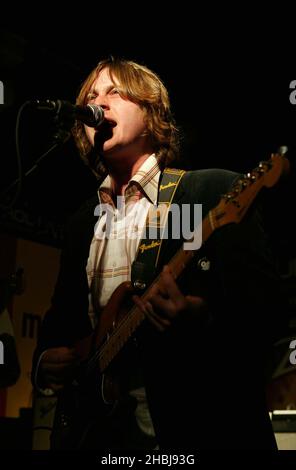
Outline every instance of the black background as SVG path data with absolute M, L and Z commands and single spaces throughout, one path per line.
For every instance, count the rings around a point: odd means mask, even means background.
M 199 5 L 187 5 L 185 1 L 174 6 L 152 2 L 133 5 L 123 4 L 121 10 L 116 3 L 102 4 L 65 4 L 66 15 L 61 13 L 62 5 L 56 6 L 45 3 L 36 6 L 34 13 L 28 13 L 28 3 L 23 4 L 26 14 L 20 11 L 21 5 L 12 4 L 14 11 L 9 14 L 1 12 L 1 17 L 8 20 L 0 26 L 0 79 L 4 84 L 5 103 L 0 108 L 0 193 L 17 177 L 15 141 L 15 127 L 18 110 L 25 101 L 39 98 L 64 99 L 74 103 L 80 85 L 98 61 L 112 54 L 144 64 L 159 74 L 168 88 L 175 117 L 184 134 L 182 152 L 185 164 L 192 169 L 218 167 L 241 172 L 250 171 L 261 160 L 265 160 L 282 145 L 288 145 L 291 165 L 290 175 L 272 190 L 267 191 L 264 206 L 266 221 L 283 274 L 289 273 L 289 265 L 296 257 L 296 231 L 294 222 L 296 186 L 295 164 L 296 150 L 296 106 L 290 103 L 290 83 L 296 79 L 296 31 L 293 11 L 288 9 L 282 14 L 277 3 L 275 14 L 271 14 L 271 5 L 247 11 L 242 7 L 208 4 L 208 13 Z M 96 181 L 80 159 L 73 142 L 69 141 L 60 149 L 50 154 L 32 175 L 27 178 L 14 207 L 7 210 L 1 205 L 0 230 L 8 231 L 15 235 L 59 246 L 61 241 L 59 233 L 71 213 L 96 190 Z M 42 113 L 25 109 L 20 124 L 20 144 L 23 168 L 28 170 L 50 145 L 53 132 L 51 121 Z M 287 295 L 290 300 L 290 315 L 295 318 L 295 274 L 286 278 Z
M 149 13 L 144 10 L 133 18 L 126 9 L 123 17 L 115 5 L 105 6 L 106 11 L 101 11 L 101 6 L 79 6 L 74 20 L 69 18 L 63 19 L 57 14 L 46 18 L 3 25 L 0 31 L 0 78 L 4 84 L 5 102 L 0 108 L 1 147 L 0 182 L 2 190 L 17 176 L 15 141 L 15 121 L 20 105 L 27 100 L 40 98 L 65 99 L 74 102 L 79 86 L 99 60 L 111 54 L 140 62 L 158 73 L 168 88 L 176 120 L 183 133 L 182 153 L 186 167 L 194 168 L 218 167 L 244 172 L 251 170 L 261 160 L 265 160 L 282 145 L 287 145 L 292 166 L 290 177 L 270 194 L 268 211 L 274 225 L 272 229 L 289 250 L 294 248 L 293 216 L 294 212 L 295 182 L 296 106 L 290 103 L 290 82 L 296 78 L 296 70 L 293 49 L 293 30 L 285 25 L 258 16 L 258 11 L 251 18 L 238 11 L 236 19 L 228 17 L 228 23 L 216 10 L 214 15 L 196 14 L 184 7 L 171 18 L 171 10 L 160 16 L 157 4 L 149 4 Z M 80 159 L 71 139 L 62 148 L 51 153 L 31 176 L 27 178 L 15 207 L 21 207 L 30 215 L 63 224 L 66 219 L 96 188 L 96 181 Z M 20 139 L 23 167 L 26 171 L 50 145 L 53 132 L 51 120 L 41 112 L 25 109 L 20 124 Z

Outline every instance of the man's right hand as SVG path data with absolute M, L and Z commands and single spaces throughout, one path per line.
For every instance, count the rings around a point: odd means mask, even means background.
M 40 362 L 38 374 L 40 374 L 42 381 L 46 386 L 54 391 L 58 391 L 64 387 L 65 383 L 72 379 L 74 374 L 75 369 L 79 362 L 77 353 L 76 353 L 74 348 L 62 347 L 55 348 L 50 348 L 44 352 Z

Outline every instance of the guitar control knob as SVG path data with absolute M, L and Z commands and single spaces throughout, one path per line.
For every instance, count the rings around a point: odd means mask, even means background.
M 210 260 L 208 258 L 204 257 L 200 259 L 199 259 L 197 263 L 199 269 L 203 271 L 208 271 L 210 268 Z

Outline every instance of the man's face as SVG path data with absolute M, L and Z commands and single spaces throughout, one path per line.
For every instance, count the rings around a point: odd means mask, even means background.
M 92 87 L 88 97 L 88 103 L 97 104 L 101 106 L 104 110 L 105 120 L 99 128 L 95 129 L 85 126 L 86 135 L 92 145 L 98 147 L 99 151 L 103 152 L 106 159 L 136 157 L 146 153 L 152 153 L 151 145 L 147 136 L 142 136 L 146 128 L 144 121 L 144 114 L 139 105 L 128 100 L 122 97 L 119 92 L 117 87 L 118 83 L 113 83 L 110 77 L 108 69 L 104 68 L 99 74 Z

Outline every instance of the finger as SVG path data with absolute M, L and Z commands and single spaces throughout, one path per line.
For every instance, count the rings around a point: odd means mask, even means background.
M 70 368 L 68 367 L 62 370 L 50 370 L 52 369 L 44 370 L 42 372 L 45 382 L 47 383 L 64 384 L 73 381 L 75 374 L 74 368 Z
M 145 313 L 145 305 L 142 299 L 137 295 L 134 295 L 133 294 L 132 299 L 137 307 L 144 313 Z
M 192 306 L 201 306 L 205 304 L 206 302 L 204 301 L 206 300 L 201 297 L 197 296 L 187 295 L 186 297 Z
M 73 360 L 77 359 L 77 354 L 74 348 L 60 347 L 58 348 L 53 348 L 48 350 L 44 352 L 42 359 L 42 362 L 60 363 L 73 362 Z
M 155 327 L 158 331 L 163 332 L 165 329 L 165 327 L 160 323 L 148 312 L 145 314 L 147 318 Z
M 188 309 L 192 311 L 201 312 L 203 312 L 207 307 L 207 303 L 205 299 L 201 297 L 188 295 L 186 298 L 188 302 Z
M 173 306 L 172 300 L 164 298 L 162 295 L 157 294 L 148 299 L 154 309 L 155 310 L 166 316 L 170 316 L 170 311 Z
M 160 331 L 164 331 L 164 325 L 158 321 L 158 320 L 151 312 L 151 308 L 150 311 L 147 305 L 147 302 L 143 302 L 137 295 L 133 295 L 135 296 L 132 296 L 134 302 L 140 310 L 156 328 Z
M 186 302 L 183 296 L 176 301 L 174 301 L 170 298 L 166 299 L 159 295 L 156 295 L 149 299 L 154 308 L 157 312 L 159 312 L 167 318 L 172 319 L 176 317 L 181 311 L 185 310 L 186 306 Z
M 179 300 L 179 299 L 184 296 L 178 287 L 172 274 L 168 266 L 164 266 L 164 268 L 161 275 L 162 281 L 162 287 L 166 292 L 169 298 L 173 300 L 175 302 Z
M 145 305 L 149 315 L 157 322 L 162 326 L 166 328 L 171 325 L 171 321 L 166 318 L 162 316 L 155 312 L 153 305 L 148 301 L 147 301 Z

